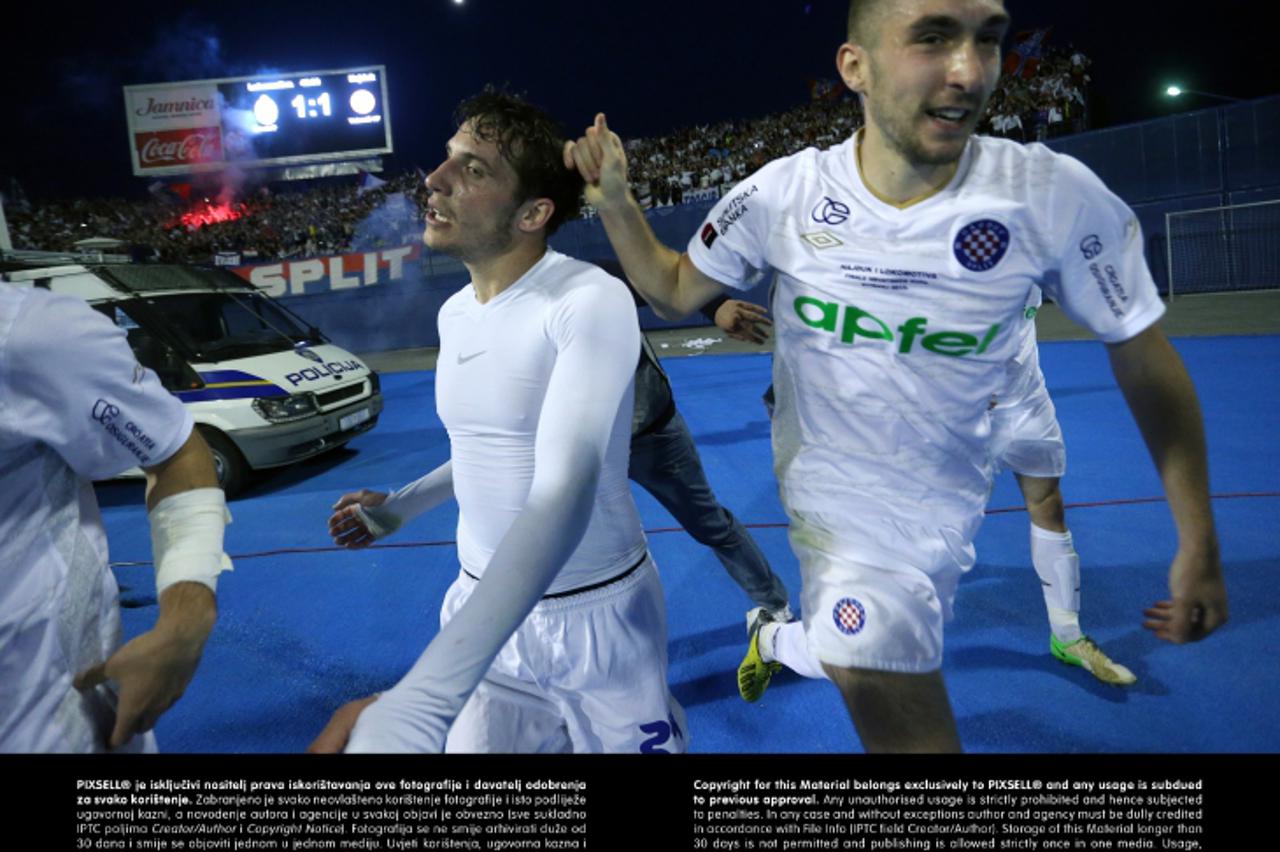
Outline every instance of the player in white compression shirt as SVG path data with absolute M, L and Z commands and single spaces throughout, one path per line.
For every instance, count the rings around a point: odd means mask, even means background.
M 216 615 L 214 591 L 217 574 L 229 566 L 221 547 L 226 512 L 208 448 L 193 430 L 191 416 L 134 357 L 122 331 L 80 299 L 0 282 L 0 752 L 155 751 L 151 729 L 159 716 L 180 696 L 193 675 Z M 91 481 L 108 478 L 136 466 L 144 467 L 157 571 L 158 616 L 154 628 L 121 647 L 117 587 L 107 564 L 107 543 Z
M 1169 572 L 1171 598 L 1148 609 L 1146 626 L 1175 643 L 1202 638 L 1226 619 L 1226 600 L 1208 495 L 1203 430 L 1193 388 L 1179 359 L 1155 323 L 1163 311 L 1142 258 L 1140 232 L 1131 212 L 1080 163 L 1042 148 L 970 136 L 999 74 L 1001 42 L 1009 19 L 1000 0 L 853 0 L 847 42 L 839 50 L 836 64 L 847 86 L 862 96 L 865 132 L 825 152 L 810 150 L 769 164 L 721 199 L 683 255 L 659 244 L 627 189 L 625 150 L 602 116 L 564 153 L 588 181 L 587 200 L 597 209 L 631 283 L 666 318 L 680 318 L 729 287 L 741 288 L 758 268 L 777 272 L 774 442 L 775 466 L 804 583 L 802 605 L 808 646 L 840 690 L 864 746 L 870 751 L 949 751 L 961 748 L 941 673 L 942 630 L 959 577 L 974 563 L 973 541 L 989 491 L 990 400 L 1003 386 L 1004 366 L 1018 351 L 1015 327 L 1032 286 L 1041 286 L 1072 316 L 1108 343 L 1114 372 L 1162 475 L 1179 533 L 1179 549 Z M 738 677 L 745 696 L 762 690 L 770 669 L 756 654 L 755 636 Z
M 546 249 L 546 235 L 575 210 L 582 182 L 559 164 L 560 141 L 546 117 L 512 97 L 489 91 L 462 105 L 446 161 L 426 179 L 430 196 L 425 243 L 464 261 L 473 280 L 444 304 L 439 315 L 441 345 L 437 368 L 437 410 L 450 436 L 450 461 L 390 496 L 365 491 L 343 497 L 329 523 L 337 542 L 360 547 L 453 496 L 459 503 L 458 546 L 462 571 L 445 598 L 440 631 L 409 673 L 389 691 L 341 708 L 313 747 L 314 751 L 476 751 L 679 752 L 685 749 L 684 713 L 667 689 L 665 604 L 627 481 L 633 376 L 641 342 L 632 297 L 623 283 L 597 268 Z

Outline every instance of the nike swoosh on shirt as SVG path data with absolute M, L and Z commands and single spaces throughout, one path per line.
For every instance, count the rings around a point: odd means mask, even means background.
M 464 357 L 460 352 L 457 361 L 458 365 L 464 364 L 485 353 L 488 350 L 483 350 Z

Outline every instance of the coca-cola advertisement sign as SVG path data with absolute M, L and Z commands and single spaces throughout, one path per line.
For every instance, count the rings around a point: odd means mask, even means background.
M 135 144 L 140 169 L 158 169 L 219 162 L 223 160 L 221 133 L 219 126 L 140 133 L 135 134 Z

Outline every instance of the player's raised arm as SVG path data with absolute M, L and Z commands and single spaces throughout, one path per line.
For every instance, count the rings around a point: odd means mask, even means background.
M 1216 531 L 1210 505 L 1205 437 L 1198 399 L 1186 368 L 1159 326 L 1153 326 L 1129 340 L 1109 346 L 1112 369 L 1158 469 L 1177 528 L 1179 544 L 1169 575 L 1170 599 L 1158 602 L 1146 611 L 1145 626 L 1162 639 L 1176 643 L 1201 640 L 1228 620 L 1227 593 L 1222 575 Z
M 619 136 L 609 129 L 604 113 L 598 113 L 594 123 L 579 140 L 566 142 L 564 150 L 565 167 L 578 170 L 586 182 L 585 199 L 597 209 L 610 240 L 629 280 L 659 315 L 667 319 L 682 319 L 725 289 L 723 285 L 699 271 L 685 254 L 668 248 L 657 239 L 629 188 L 626 154 Z

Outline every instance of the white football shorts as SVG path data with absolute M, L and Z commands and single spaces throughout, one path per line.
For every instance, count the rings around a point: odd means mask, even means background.
M 605 586 L 565 597 L 543 598 L 505 645 L 451 727 L 444 750 L 453 753 L 684 753 L 689 740 L 684 711 L 669 691 L 665 602 L 655 564 L 649 555 L 632 574 Z M 441 617 L 442 626 L 461 608 L 478 582 L 462 572 L 445 596 Z
M 1006 469 L 1022 475 L 1044 478 L 1060 478 L 1066 473 L 1066 454 L 1062 431 L 1037 361 L 1033 361 L 1029 368 L 1031 372 L 1024 384 L 1007 399 L 999 399 L 989 413 L 992 426 L 992 453 L 996 473 Z
M 792 511 L 789 538 L 801 566 L 803 620 L 809 652 L 824 663 L 839 667 L 918 673 L 934 671 L 941 667 L 944 622 L 950 620 L 958 581 L 977 561 L 973 541 L 982 519 L 980 514 L 964 529 L 886 517 L 871 510 L 862 513 L 855 504 L 837 519 L 829 514 Z

